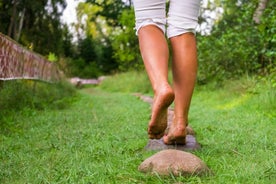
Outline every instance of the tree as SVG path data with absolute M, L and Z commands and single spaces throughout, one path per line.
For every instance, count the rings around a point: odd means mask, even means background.
M 123 10 L 130 7 L 131 6 L 131 2 L 125 3 L 121 0 L 88 0 L 85 2 L 93 4 L 95 6 L 101 7 L 101 10 L 96 13 L 96 17 L 101 16 L 105 17 L 106 20 L 108 24 L 109 25 L 114 27 L 115 26 L 119 26 L 120 24 L 118 20 L 119 20 L 119 16 L 120 17 Z M 93 22 L 93 19 L 92 20 Z
M 63 26 L 60 20 L 60 16 L 62 15 L 62 11 L 66 5 L 65 0 L 39 0 L 41 1 L 33 0 L 2 0 L 0 4 L 0 31 L 6 34 L 22 44 L 26 46 L 32 46 L 32 49 L 46 56 L 50 52 L 54 52 L 57 54 L 63 52 L 62 48 Z
M 126 71 L 130 69 L 139 69 L 143 68 L 143 63 L 140 56 L 138 40 L 136 35 L 135 34 L 135 30 L 133 29 L 135 25 L 135 20 L 134 13 L 133 9 L 125 9 L 119 18 L 119 21 L 122 26 L 121 30 L 112 34 L 112 46 L 114 51 L 113 56 L 118 64 L 119 64 L 119 69 L 122 71 Z
M 114 35 L 122 30 L 122 25 L 119 20 L 123 10 L 130 6 L 124 3 L 120 0 L 109 0 L 105 1 L 97 0 L 87 0 L 87 3 L 80 3 L 77 8 L 77 23 L 74 24 L 75 30 L 77 31 L 79 40 L 79 47 L 85 40 L 88 41 L 89 40 L 91 48 L 89 49 L 90 53 L 94 53 L 94 56 L 90 55 L 84 54 L 83 50 L 79 50 L 80 52 L 79 57 L 82 58 L 89 66 L 93 62 L 93 66 L 97 68 L 100 72 L 105 73 L 110 73 L 118 68 L 118 62 L 116 62 L 115 51 L 113 45 L 114 39 Z

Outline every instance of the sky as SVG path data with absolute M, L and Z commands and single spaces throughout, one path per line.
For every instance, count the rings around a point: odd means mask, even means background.
M 85 0 L 66 0 L 67 4 L 66 8 L 63 13 L 63 15 L 61 18 L 63 22 L 68 24 L 69 25 L 74 22 L 76 22 L 76 10 L 75 10 L 79 2 L 85 2 Z M 224 11 L 220 8 L 217 8 L 214 12 L 210 12 L 206 11 L 205 14 L 205 15 L 209 17 L 209 18 L 206 23 L 206 24 L 201 25 L 201 29 L 204 29 L 207 34 L 209 33 L 214 22 L 217 16 L 223 12 Z M 214 0 L 203 0 L 203 2 L 202 6 L 205 7 L 207 6 L 208 1 L 210 2 L 214 2 Z M 74 31 L 72 30 L 71 30 L 72 32 Z M 124 1 L 126 0 L 122 0 Z
M 62 20 L 67 23 L 69 24 L 76 21 L 76 13 L 75 8 L 77 7 L 78 3 L 86 1 L 84 0 L 66 0 L 67 4 L 67 6 L 63 13 Z M 203 6 L 207 6 L 207 4 L 208 0 L 205 0 L 203 0 Z M 214 0 L 209 0 L 210 1 L 212 2 Z M 121 1 L 125 1 L 127 0 L 123 0 Z
M 76 22 L 76 13 L 75 8 L 77 7 L 78 3 L 86 1 L 84 0 L 66 0 L 67 4 L 66 8 L 63 13 L 63 16 L 61 17 L 62 21 L 68 24 L 73 23 L 71 22 Z
M 76 22 L 76 13 L 75 8 L 77 7 L 78 3 L 83 2 L 85 2 L 85 0 L 66 0 L 67 4 L 67 6 L 63 13 L 62 20 L 64 22 L 68 24 L 73 23 L 71 22 Z M 123 0 L 121 1 L 125 1 L 127 0 Z

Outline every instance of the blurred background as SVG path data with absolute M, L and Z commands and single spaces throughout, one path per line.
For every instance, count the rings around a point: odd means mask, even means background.
M 11 37 L 25 47 L 38 53 L 57 63 L 68 77 L 95 78 L 120 72 L 143 69 L 143 64 L 139 53 L 138 42 L 134 29 L 134 14 L 131 0 L 13 0 L 0 0 L 0 32 Z M 243 74 L 265 75 L 275 71 L 276 49 L 276 1 L 260 0 L 202 0 L 199 24 L 197 31 L 199 68 L 198 79 L 198 84 L 205 84 L 214 80 L 218 81 L 231 78 L 238 78 Z

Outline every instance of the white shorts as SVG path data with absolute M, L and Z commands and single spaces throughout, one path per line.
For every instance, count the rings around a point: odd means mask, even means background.
M 149 25 L 154 25 L 158 27 L 165 33 L 166 24 L 168 25 L 167 30 L 167 37 L 170 38 L 184 33 L 191 32 L 195 34 L 195 30 L 198 24 L 198 20 L 200 5 L 200 0 L 170 0 L 168 15 L 166 17 L 166 0 L 133 0 L 134 7 L 136 20 L 136 33 L 138 36 L 138 32 L 141 27 Z

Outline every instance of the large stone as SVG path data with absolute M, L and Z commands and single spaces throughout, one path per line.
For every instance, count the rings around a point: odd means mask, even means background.
M 167 145 L 164 143 L 162 138 L 160 139 L 149 139 L 147 144 L 144 149 L 148 151 L 158 151 L 168 149 L 173 149 L 185 151 L 193 151 L 201 149 L 201 145 L 197 142 L 195 136 L 193 135 L 187 135 L 186 138 L 186 144 L 182 145 L 179 144 Z
M 159 152 L 148 158 L 140 164 L 138 170 L 142 172 L 147 173 L 153 174 L 156 173 L 160 175 L 167 175 L 174 174 L 172 175 L 177 176 L 181 175 L 183 176 L 198 175 L 206 175 L 210 173 L 210 170 L 202 160 L 196 156 L 190 153 L 182 151 L 171 149 L 167 150 L 164 150 Z

